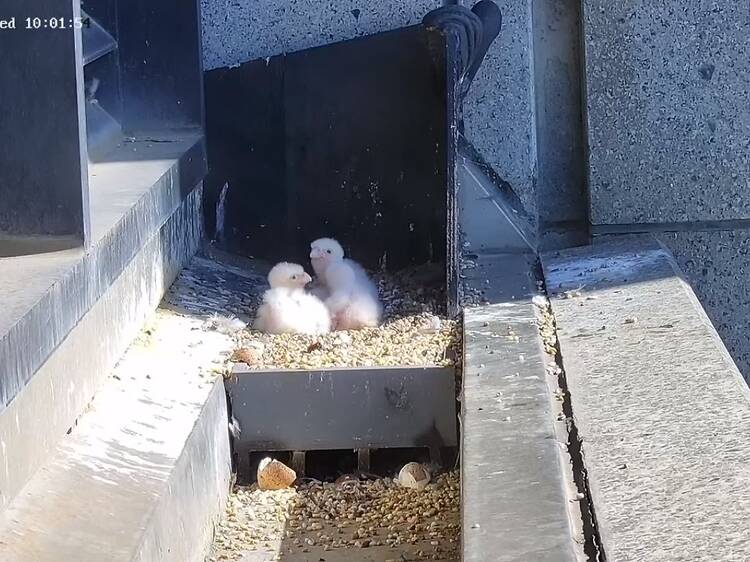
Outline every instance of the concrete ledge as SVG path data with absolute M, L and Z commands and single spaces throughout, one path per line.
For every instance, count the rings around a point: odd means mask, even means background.
M 147 242 L 107 290 L 59 344 L 52 355 L 40 366 L 30 381 L 4 410 L 0 411 L 0 513 L 4 509 L 48 456 L 90 401 L 99 386 L 147 317 L 154 309 L 178 272 L 198 248 L 202 237 L 201 214 L 201 189 L 196 189 L 151 240 Z M 58 308 L 40 309 L 47 315 L 63 314 Z M 14 354 L 22 355 L 28 350 L 28 345 L 19 345 Z M 64 298 L 65 292 L 52 291 L 54 300 Z M 36 327 L 41 330 L 46 324 L 40 324 Z
M 467 272 L 467 284 L 484 291 L 482 298 L 491 304 L 464 310 L 464 362 L 461 427 L 463 562 L 503 561 L 556 562 L 577 560 L 568 503 L 576 497 L 572 481 L 566 481 L 562 464 L 566 439 L 560 439 L 554 424 L 566 425 L 564 421 L 555 421 L 546 371 L 546 362 L 531 296 L 535 290 L 534 256 L 516 255 L 477 256 L 477 266 Z
M 628 240 L 543 256 L 543 263 L 557 325 L 576 426 L 580 436 L 598 530 L 607 561 L 671 561 L 682 560 L 714 562 L 750 559 L 750 536 L 747 532 L 750 502 L 750 392 L 688 284 L 683 279 L 670 253 L 653 241 L 641 242 Z
M 549 395 L 545 381 L 545 366 L 532 304 L 526 303 L 481 307 L 465 311 L 465 362 L 462 425 L 463 561 L 575 561 L 572 536 L 566 504 L 574 495 L 567 496 L 559 460 L 560 443 L 555 438 Z
M 202 562 L 212 539 L 213 526 L 222 513 L 229 490 L 231 466 L 224 382 L 217 376 L 233 346 L 231 338 L 220 333 L 202 331 L 203 319 L 160 310 L 116 367 L 70 435 L 61 441 L 46 465 L 42 467 L 4 513 L 0 525 L 0 559 L 6 562 L 59 562 L 66 559 L 81 562 Z
M 204 141 L 200 132 L 186 132 L 153 140 L 148 136 L 125 143 L 110 155 L 107 162 L 92 165 L 90 169 L 90 198 L 92 247 L 86 251 L 75 249 L 0 259 L 0 391 L 0 412 L 7 406 L 92 306 L 109 288 L 135 256 L 182 204 L 185 198 L 203 178 L 206 169 Z
M 576 525 L 570 516 L 568 500 L 576 496 L 572 479 L 566 480 L 566 440 L 565 421 L 556 421 L 549 379 L 545 356 L 532 298 L 537 292 L 537 259 L 532 249 L 534 243 L 529 226 L 517 204 L 503 192 L 485 170 L 465 153 L 458 165 L 459 225 L 462 238 L 461 289 L 464 311 L 463 383 L 461 405 L 462 562 L 512 561 L 557 562 L 576 560 Z
M 180 455 L 176 462 L 155 508 L 148 521 L 134 560 L 140 562 L 162 561 L 185 562 L 203 562 L 214 537 L 214 530 L 224 512 L 231 484 L 231 454 L 227 424 L 228 418 L 226 398 L 223 381 L 219 379 L 215 382 L 208 396 Z

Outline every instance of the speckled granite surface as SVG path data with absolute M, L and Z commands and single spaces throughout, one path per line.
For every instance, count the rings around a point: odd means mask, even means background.
M 603 224 L 733 219 L 750 217 L 750 43 L 747 39 L 750 19 L 747 2 L 681 0 L 666 2 L 584 0 L 586 102 L 592 223 Z
M 750 559 L 750 535 L 745 531 L 750 508 L 750 392 L 688 285 L 679 277 L 670 253 L 654 243 L 641 245 L 628 240 L 544 256 L 543 261 L 571 397 L 575 422 L 578 428 L 599 529 L 607 561 L 742 561 Z

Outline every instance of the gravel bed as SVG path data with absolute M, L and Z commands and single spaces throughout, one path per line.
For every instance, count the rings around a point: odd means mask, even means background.
M 224 519 L 218 526 L 214 543 L 206 562 L 272 561 L 385 562 L 428 560 L 455 561 L 459 559 L 460 527 L 460 492 L 458 472 L 441 474 L 422 491 L 403 488 L 389 478 L 370 480 L 346 480 L 335 483 L 309 482 L 296 488 L 274 491 L 261 491 L 254 487 L 236 487 L 229 501 Z
M 248 329 L 239 334 L 238 349 L 234 357 L 235 361 L 247 363 L 250 367 L 260 369 L 307 369 L 341 367 L 386 366 L 451 366 L 456 364 L 460 354 L 461 335 L 459 322 L 445 317 L 442 290 L 431 288 L 429 275 L 420 270 L 411 270 L 393 276 L 380 275 L 375 278 L 384 309 L 384 323 L 376 328 L 335 332 L 321 336 L 309 336 L 294 334 L 271 335 Z
M 234 362 L 243 362 L 256 369 L 305 369 L 343 367 L 389 366 L 460 366 L 461 342 L 461 322 L 446 317 L 441 267 L 422 266 L 391 275 L 382 274 L 374 276 L 384 308 L 384 322 L 379 328 L 335 332 L 322 336 L 284 335 L 270 335 L 247 329 L 232 334 L 235 344 Z M 163 306 L 178 314 L 204 318 L 208 322 L 215 316 L 237 318 L 250 325 L 267 285 L 265 279 L 267 264 L 252 260 L 236 258 L 237 263 L 228 264 L 224 255 L 197 257 L 184 269 L 166 297 Z

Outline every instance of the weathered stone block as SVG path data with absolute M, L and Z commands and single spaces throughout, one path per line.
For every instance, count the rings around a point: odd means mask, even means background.
M 593 224 L 664 222 L 750 218 L 750 43 L 747 39 L 750 19 L 746 2 L 678 0 L 667 2 L 584 0 L 586 109 L 588 138 L 591 214 Z
M 750 231 L 730 231 L 665 233 L 657 236 L 673 253 L 699 298 L 706 311 L 746 380 L 750 377 L 750 333 L 746 326 L 750 317 L 750 299 L 748 295 L 748 279 L 750 275 Z
M 612 244 L 577 249 L 543 257 L 547 285 L 554 293 L 551 297 L 576 427 L 580 438 L 599 533 L 607 560 L 717 562 L 747 560 L 750 554 L 746 522 L 750 512 L 750 449 L 745 443 L 750 432 L 750 392 L 689 286 L 683 281 L 668 251 L 656 245 L 625 240 Z
M 442 5 L 441 0 L 424 0 L 364 2 L 356 0 L 329 0 L 322 2 L 310 0 L 286 0 L 274 1 L 240 0 L 231 3 L 221 0 L 202 0 L 204 65 L 207 70 L 242 63 L 251 60 L 305 49 L 421 22 L 422 17 L 429 11 Z

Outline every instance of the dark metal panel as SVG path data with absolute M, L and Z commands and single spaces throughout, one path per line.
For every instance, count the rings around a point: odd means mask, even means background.
M 31 4 L 26 0 L 2 0 L 2 17 L 7 20 L 16 17 L 16 29 L 0 30 L 0 104 L 0 136 L 3 140 L 0 144 L 0 232 L 13 235 L 62 236 L 83 240 L 87 229 L 87 177 L 82 103 L 83 95 L 80 29 L 26 29 L 26 18 L 39 16 L 44 22 L 53 17 L 69 22 L 80 15 L 79 2 L 71 0 L 37 0 Z
M 118 2 L 118 40 L 121 71 L 121 85 L 124 105 L 123 130 L 134 131 L 202 126 L 203 119 L 202 69 L 200 15 L 198 0 L 130 0 Z
M 207 224 L 215 225 L 216 202 L 224 185 L 228 184 L 222 246 L 235 252 L 271 260 L 286 259 L 307 262 L 310 241 L 323 235 L 338 237 L 357 259 L 369 267 L 378 267 L 384 260 L 391 270 L 428 261 L 442 262 L 445 258 L 446 198 L 448 117 L 446 110 L 445 52 L 442 33 L 417 26 L 365 37 L 207 73 L 207 132 L 211 173 L 207 179 Z
M 458 207 L 459 203 L 458 191 L 459 187 L 458 170 L 458 125 L 446 129 L 447 156 L 448 173 L 446 177 L 446 204 L 447 208 L 446 225 L 446 286 L 447 308 L 449 315 L 453 316 L 459 314 L 459 297 L 461 240 L 460 236 Z M 445 75 L 447 96 L 445 109 L 448 123 L 458 124 L 461 113 L 461 103 L 459 93 L 461 67 L 458 58 L 459 43 L 453 35 L 449 34 L 445 38 Z
M 415 447 L 448 447 L 457 445 L 457 428 L 454 369 L 438 367 L 412 367 L 382 368 L 363 368 L 301 371 L 253 371 L 237 368 L 226 382 L 233 416 L 240 429 L 237 446 L 240 451 L 309 450 Z
M 282 99 L 284 68 L 284 57 L 275 57 L 266 62 L 245 64 L 237 68 L 215 70 L 206 74 L 207 121 L 206 128 L 209 171 L 205 186 L 206 205 L 204 206 L 206 229 L 209 236 L 214 233 L 220 247 L 249 255 L 278 261 L 278 257 L 294 245 L 289 234 L 288 195 L 285 189 L 284 114 Z M 226 183 L 224 228 L 216 228 L 216 209 L 219 196 Z
M 388 266 L 397 269 L 414 264 L 445 260 L 446 127 L 444 61 L 434 65 L 429 43 L 443 41 L 439 34 L 413 27 L 301 52 L 287 58 L 284 86 L 286 138 L 287 184 L 291 207 L 290 219 L 298 228 L 295 242 L 307 252 L 310 240 L 333 233 L 359 252 L 372 268 L 384 258 Z

